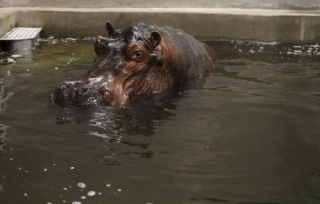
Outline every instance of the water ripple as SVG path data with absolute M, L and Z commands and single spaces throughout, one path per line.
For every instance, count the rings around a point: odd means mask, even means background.
M 13 96 L 13 92 L 10 92 L 6 94 L 5 91 L 4 86 L 5 88 L 4 78 L 1 78 L 0 81 L 0 112 L 4 112 L 6 109 L 6 105 L 5 105 L 8 100 Z
M 0 124 L 0 150 L 3 150 L 3 148 L 6 144 L 5 141 L 7 133 L 7 132 L 6 130 L 11 127 L 8 126 L 3 124 Z

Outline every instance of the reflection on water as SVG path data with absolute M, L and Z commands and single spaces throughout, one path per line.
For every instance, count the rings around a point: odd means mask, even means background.
M 320 85 L 320 64 L 318 56 L 320 48 L 318 44 L 295 45 L 283 44 L 263 44 L 240 42 L 209 42 L 219 52 L 220 58 L 217 69 L 208 76 L 202 88 L 197 87 L 183 86 L 152 98 L 140 98 L 133 101 L 130 107 L 117 109 L 106 106 L 90 107 L 61 106 L 51 103 L 49 95 L 60 81 L 83 72 L 92 63 L 94 53 L 91 41 L 56 41 L 52 38 L 50 43 L 45 43 L 31 55 L 18 58 L 16 63 L 0 67 L 0 147 L 0 204 L 23 203 L 111 203 L 115 204 L 132 203 L 185 203 L 189 204 L 204 203 L 318 203 L 320 199 L 320 109 L 319 105 Z
M 13 92 L 5 93 L 5 87 L 4 78 L 0 78 L 0 112 L 4 112 L 6 109 L 6 103 L 10 98 L 11 96 L 12 98 Z
M 5 87 L 6 85 L 4 79 L 4 78 L 0 78 L 0 117 L 6 109 L 6 104 L 11 97 L 13 96 L 13 92 L 6 93 L 5 91 Z M 2 150 L 6 143 L 5 142 L 7 133 L 7 129 L 10 127 L 6 125 L 0 123 L 0 150 Z M 1 192 L 1 187 L 0 190 Z M 0 76 L 1 77 L 1 74 Z
M 7 133 L 7 129 L 10 127 L 2 124 L 0 124 L 0 150 L 3 150 L 3 148 L 6 144 L 5 142 Z
M 87 107 L 64 107 L 64 112 L 65 114 L 57 118 L 57 124 L 62 125 L 76 125 L 84 124 L 90 127 L 89 130 L 79 131 L 79 132 L 99 138 L 105 142 L 119 144 L 128 146 L 130 150 L 126 150 L 123 152 L 119 152 L 109 149 L 104 153 L 96 155 L 95 160 L 102 162 L 107 165 L 121 165 L 118 160 L 119 157 L 134 157 L 151 158 L 155 154 L 151 149 L 149 144 L 142 140 L 140 141 L 135 141 L 134 137 L 149 137 L 155 134 L 162 122 L 162 120 L 167 120 L 174 119 L 176 110 L 176 106 L 174 102 L 184 96 L 185 86 L 180 86 L 170 90 L 164 94 L 160 94 L 154 97 L 146 97 L 138 98 L 132 102 L 130 107 L 115 109 L 109 106 Z

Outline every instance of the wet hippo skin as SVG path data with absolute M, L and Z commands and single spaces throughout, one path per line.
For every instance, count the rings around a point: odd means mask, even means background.
M 217 57 L 215 51 L 210 47 L 187 34 L 183 31 L 169 27 L 157 27 L 143 24 L 139 24 L 122 30 L 115 30 L 112 24 L 108 21 L 106 24 L 107 37 L 98 36 L 94 43 L 94 49 L 97 56 L 93 64 L 86 72 L 81 75 L 62 82 L 56 88 L 52 98 L 57 104 L 92 105 L 111 104 L 112 106 L 119 107 L 129 105 L 131 99 L 138 96 L 162 93 L 176 85 L 188 81 L 197 81 L 203 79 L 206 74 L 215 67 L 214 63 Z

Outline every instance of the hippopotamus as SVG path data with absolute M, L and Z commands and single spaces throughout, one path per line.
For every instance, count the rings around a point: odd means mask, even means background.
M 210 47 L 181 30 L 170 27 L 159 27 L 147 25 L 141 23 L 125 29 L 116 29 L 109 21 L 105 23 L 108 37 L 97 36 L 94 45 L 94 49 L 96 56 L 93 65 L 81 75 L 65 81 L 61 82 L 56 88 L 52 98 L 57 104 L 94 105 L 109 104 L 112 106 L 120 107 L 128 105 L 132 98 L 144 95 L 151 95 L 165 92 L 172 87 L 180 83 L 188 81 L 195 81 L 201 79 L 211 70 L 215 68 L 216 52 Z

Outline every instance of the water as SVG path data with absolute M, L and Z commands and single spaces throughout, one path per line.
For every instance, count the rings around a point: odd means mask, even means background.
M 306 45 L 263 44 L 239 42 L 209 42 L 220 54 L 219 68 L 209 75 L 203 88 L 173 92 L 169 98 L 164 99 L 142 100 L 136 107 L 116 110 L 108 106 L 94 107 L 64 107 L 51 103 L 49 96 L 58 82 L 71 76 L 81 73 L 93 62 L 94 54 L 92 41 L 54 41 L 44 42 L 39 49 L 16 59 L 16 63 L 0 66 L 0 204 L 36 203 L 51 204 L 64 203 L 85 204 L 108 203 L 117 204 L 130 203 L 135 204 L 160 203 L 175 204 L 264 203 L 320 203 L 320 77 L 319 44 Z

